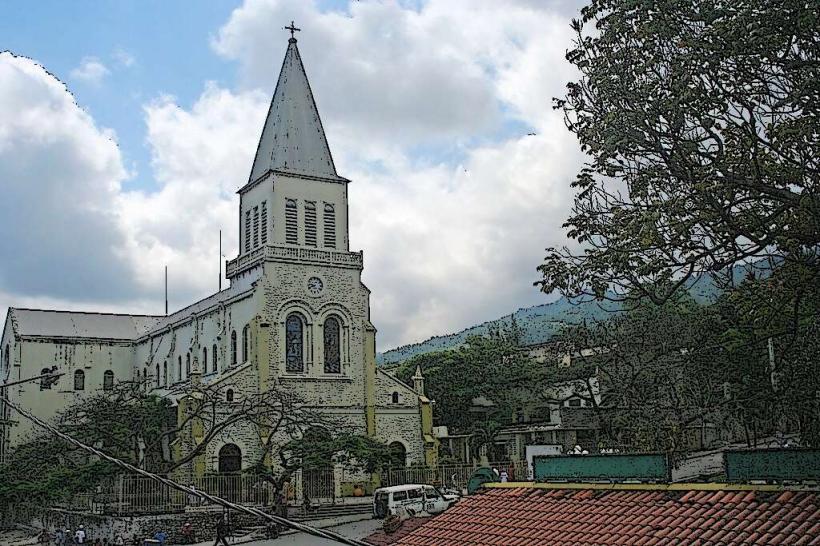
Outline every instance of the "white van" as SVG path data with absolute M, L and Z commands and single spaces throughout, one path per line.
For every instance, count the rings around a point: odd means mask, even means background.
M 373 513 L 374 518 L 383 518 L 397 513 L 397 508 L 401 507 L 411 516 L 419 514 L 423 512 L 429 514 L 439 514 L 457 502 L 459 497 L 457 495 L 443 494 L 434 486 L 418 484 L 402 485 L 380 488 L 374 492 Z

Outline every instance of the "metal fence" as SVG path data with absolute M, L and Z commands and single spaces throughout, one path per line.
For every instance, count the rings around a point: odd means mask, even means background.
M 151 514 L 181 512 L 188 507 L 198 507 L 206 504 L 198 496 L 186 494 L 142 476 L 121 475 L 100 485 L 92 492 L 75 495 L 64 507 L 88 512 L 119 515 L 130 514 Z M 267 506 L 272 502 L 273 494 L 271 485 L 254 476 L 235 474 L 225 474 L 196 478 L 185 484 L 200 491 L 242 504 Z

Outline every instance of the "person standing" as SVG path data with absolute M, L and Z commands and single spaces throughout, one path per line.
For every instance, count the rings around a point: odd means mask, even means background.
M 58 528 L 55 532 L 54 539 L 55 546 L 66 546 L 66 536 L 63 531 L 63 530 Z
M 77 544 L 85 544 L 87 535 L 83 525 L 80 525 L 74 535 L 76 545 Z

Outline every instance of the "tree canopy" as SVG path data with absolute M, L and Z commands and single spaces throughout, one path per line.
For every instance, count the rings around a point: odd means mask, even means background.
M 580 71 L 580 80 L 569 83 L 566 97 L 554 101 L 590 159 L 572 184 L 578 190 L 566 228 L 577 247 L 548 248 L 540 284 L 545 293 L 558 289 L 567 296 L 588 295 L 624 299 L 649 298 L 660 304 L 696 274 L 726 272 L 736 264 L 763 257 L 813 264 L 816 273 L 820 235 L 820 169 L 820 5 L 802 0 L 721 0 L 713 2 L 641 2 L 633 0 L 592 0 L 573 25 L 577 37 L 566 58 Z

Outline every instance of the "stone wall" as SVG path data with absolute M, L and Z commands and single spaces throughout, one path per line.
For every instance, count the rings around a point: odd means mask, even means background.
M 164 530 L 168 535 L 170 544 L 181 543 L 182 538 L 180 532 L 182 525 L 189 521 L 192 525 L 198 541 L 213 540 L 215 536 L 215 527 L 217 519 L 222 512 L 221 508 L 210 508 L 184 513 L 123 517 L 56 510 L 50 510 L 45 517 L 32 523 L 33 526 L 38 527 L 44 524 L 51 532 L 58 528 L 76 530 L 80 524 L 84 526 L 90 539 L 91 544 L 96 538 L 113 540 L 117 535 L 121 535 L 130 546 L 133 537 L 150 538 L 157 530 Z M 265 524 L 258 517 L 233 511 L 228 515 L 232 530 L 245 529 Z

